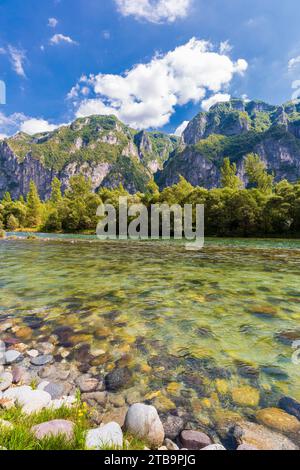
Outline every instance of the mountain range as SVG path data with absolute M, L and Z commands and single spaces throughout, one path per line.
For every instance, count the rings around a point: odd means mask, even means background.
M 181 175 L 194 185 L 212 188 L 220 185 L 222 163 L 225 157 L 236 163 L 239 176 L 247 187 L 244 165 L 246 155 L 253 152 L 258 154 L 265 163 L 269 171 L 274 173 L 276 181 L 284 179 L 294 182 L 300 179 L 300 100 L 286 103 L 280 106 L 270 105 L 261 101 L 246 101 L 233 98 L 230 102 L 215 104 L 208 112 L 201 112 L 190 121 L 181 139 L 158 131 L 137 131 L 125 125 L 114 116 L 94 116 L 78 119 L 69 125 L 61 127 L 51 132 L 30 136 L 22 132 L 0 142 L 0 198 L 8 190 L 14 198 L 27 194 L 31 179 L 35 182 L 42 198 L 47 198 L 51 190 L 51 181 L 56 176 L 61 180 L 63 189 L 67 188 L 71 177 L 79 173 L 91 178 L 94 191 L 102 187 L 116 187 L 121 183 L 130 193 L 143 192 L 150 179 L 154 177 L 161 189 L 176 183 Z

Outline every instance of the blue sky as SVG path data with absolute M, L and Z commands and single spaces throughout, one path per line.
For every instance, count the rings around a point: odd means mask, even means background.
M 245 96 L 278 104 L 290 99 L 300 79 L 300 49 L 299 0 L 169 0 L 0 0 L 0 79 L 7 84 L 7 105 L 0 105 L 0 134 L 10 134 L 20 129 L 30 132 L 51 129 L 56 125 L 69 122 L 76 117 L 90 114 L 115 112 L 122 120 L 135 127 L 157 127 L 172 133 L 183 121 L 189 120 L 202 108 L 206 109 L 218 99 L 226 100 L 230 96 Z

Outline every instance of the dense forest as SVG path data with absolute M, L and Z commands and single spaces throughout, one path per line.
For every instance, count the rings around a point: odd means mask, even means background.
M 14 231 L 23 229 L 50 232 L 75 232 L 94 233 L 98 222 L 96 214 L 98 205 L 109 202 L 117 207 L 120 196 L 128 196 L 129 203 L 143 203 L 149 207 L 155 203 L 180 204 L 205 204 L 205 228 L 206 236 L 236 236 L 240 237 L 269 236 L 293 237 L 300 234 L 300 182 L 292 184 L 285 180 L 275 184 L 273 175 L 268 173 L 264 164 L 256 154 L 249 154 L 245 161 L 245 169 L 249 184 L 245 190 L 237 174 L 236 166 L 225 157 L 221 171 L 221 188 L 209 190 L 201 187 L 194 187 L 181 176 L 178 183 L 161 191 L 153 180 L 147 185 L 145 193 L 130 194 L 120 185 L 114 189 L 101 188 L 97 193 L 92 191 L 91 181 L 79 175 L 71 178 L 69 188 L 62 194 L 60 180 L 53 178 L 51 198 L 42 202 L 35 185 L 32 181 L 26 198 L 22 197 L 14 201 L 8 191 L 0 203 L 0 230 L 3 236 L 4 231 Z

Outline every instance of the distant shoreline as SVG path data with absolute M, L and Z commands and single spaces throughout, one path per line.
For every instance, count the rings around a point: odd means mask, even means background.
M 142 240 L 99 240 L 96 235 L 82 234 L 54 233 L 45 233 L 28 231 L 7 232 L 5 238 L 0 239 L 0 241 L 27 241 L 50 242 L 63 242 L 72 244 L 81 243 L 94 243 L 98 242 L 114 244 L 125 243 L 123 244 L 140 242 L 145 246 L 148 244 L 161 244 L 173 248 L 184 246 L 185 240 Z M 300 250 L 300 238 L 284 238 L 280 237 L 276 238 L 259 238 L 217 237 L 206 237 L 204 248 L 215 249 L 222 249 L 226 248 L 237 249 L 261 250 L 266 249 L 274 250 L 278 249 L 287 250 Z

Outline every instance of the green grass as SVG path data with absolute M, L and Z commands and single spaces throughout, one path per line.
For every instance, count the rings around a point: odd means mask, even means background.
M 7 429 L 0 426 L 0 447 L 4 447 L 8 450 L 86 450 L 85 443 L 85 439 L 86 431 L 96 427 L 89 419 L 89 413 L 79 400 L 73 408 L 62 407 L 57 410 L 45 409 L 38 413 L 27 415 L 23 413 L 20 407 L 15 407 L 8 410 L 0 410 L 0 419 L 8 421 L 13 425 L 13 429 Z M 62 419 L 71 421 L 75 423 L 74 436 L 74 440 L 68 440 L 63 436 L 51 437 L 41 440 L 37 440 L 31 430 L 33 426 L 56 419 Z M 148 444 L 128 434 L 124 433 L 124 439 L 123 450 L 142 450 Z M 105 446 L 100 450 L 119 450 L 112 447 Z

